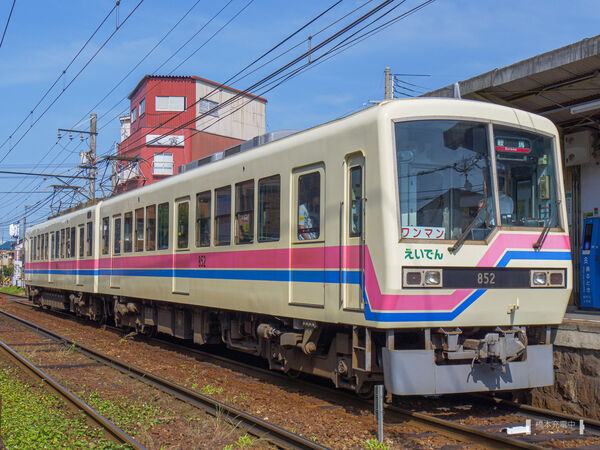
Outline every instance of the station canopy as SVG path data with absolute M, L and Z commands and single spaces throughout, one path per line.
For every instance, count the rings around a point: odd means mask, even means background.
M 598 35 L 533 57 L 502 68 L 497 68 L 491 71 L 457 83 L 462 98 L 492 102 L 532 112 L 550 118 L 565 134 L 588 128 L 600 131 L 600 35 Z M 455 97 L 456 85 L 450 85 L 423 95 L 434 97 Z

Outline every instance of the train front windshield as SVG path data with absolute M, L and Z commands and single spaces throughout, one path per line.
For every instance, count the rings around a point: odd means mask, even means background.
M 505 226 L 542 227 L 549 222 L 556 224 L 555 168 L 551 138 L 504 126 L 493 125 L 493 139 L 489 139 L 490 126 L 484 123 L 450 120 L 424 120 L 395 123 L 396 157 L 402 233 L 403 238 L 458 240 L 470 225 L 467 240 L 484 240 L 498 224 Z M 490 141 L 494 143 L 497 173 L 495 177 L 499 192 L 496 200 L 493 190 Z

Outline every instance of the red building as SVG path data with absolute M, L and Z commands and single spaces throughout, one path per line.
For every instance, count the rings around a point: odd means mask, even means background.
M 130 95 L 130 117 L 121 118 L 121 142 L 118 147 L 118 155 L 121 159 L 114 180 L 118 192 L 135 188 L 177 173 L 179 166 L 217 152 L 265 133 L 265 115 L 266 99 L 248 94 L 199 77 L 159 76 L 146 75 L 138 84 Z M 129 162 L 127 158 L 140 158 L 141 162 Z

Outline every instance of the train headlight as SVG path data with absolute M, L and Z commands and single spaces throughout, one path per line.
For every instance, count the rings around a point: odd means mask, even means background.
M 403 287 L 413 288 L 426 287 L 439 288 L 443 287 L 442 269 L 429 269 L 407 268 L 403 268 Z
M 533 286 L 545 286 L 547 283 L 547 276 L 546 272 L 533 272 L 532 278 L 531 278 Z
M 441 281 L 441 271 L 437 270 L 433 271 L 430 270 L 425 272 L 425 277 L 424 284 L 428 286 L 436 286 L 440 285 Z

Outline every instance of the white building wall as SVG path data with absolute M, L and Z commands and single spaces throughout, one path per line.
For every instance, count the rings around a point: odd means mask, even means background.
M 581 207 L 582 219 L 585 218 L 587 213 L 594 213 L 596 207 L 600 212 L 600 166 L 594 162 L 589 164 L 581 165 Z
M 259 135 L 265 134 L 266 130 L 266 102 L 256 99 L 249 101 L 252 97 L 244 96 L 236 100 L 230 104 L 219 109 L 218 113 L 219 117 L 207 116 L 196 121 L 196 129 L 219 135 L 243 140 L 247 140 Z M 222 88 L 209 96 L 206 99 L 220 104 L 232 98 L 237 92 Z M 200 80 L 196 80 L 196 100 L 202 99 L 215 89 L 214 85 L 204 82 Z M 200 105 L 196 104 L 196 115 L 200 116 Z M 222 118 L 218 122 L 214 123 L 218 118 Z

